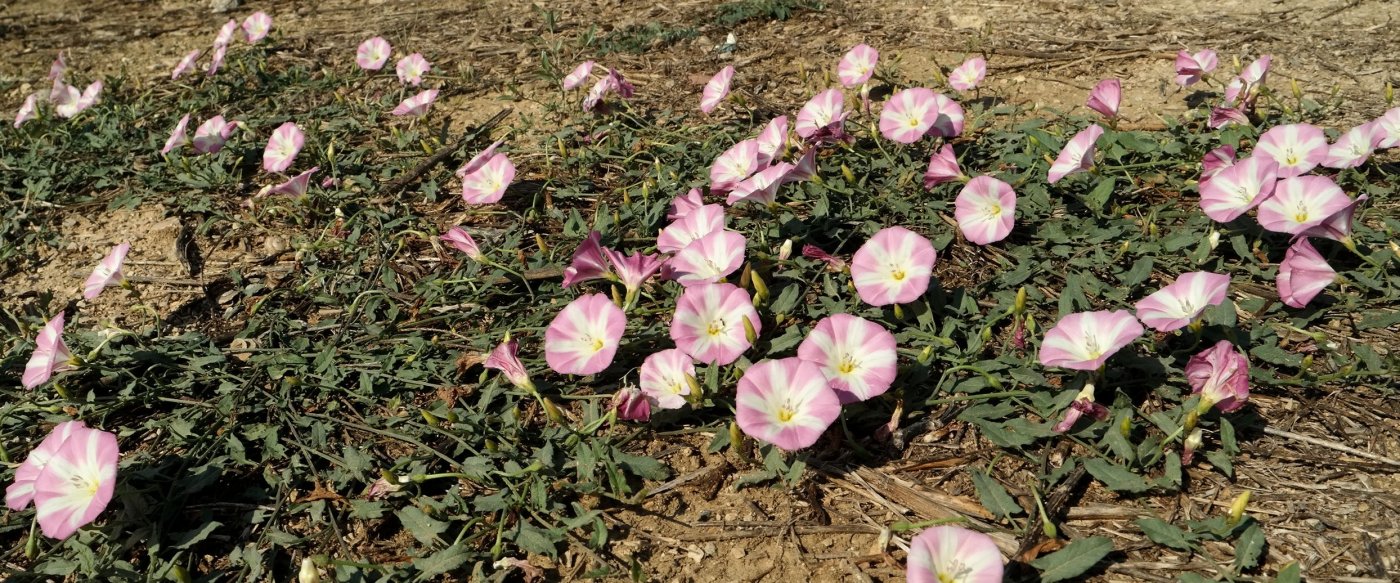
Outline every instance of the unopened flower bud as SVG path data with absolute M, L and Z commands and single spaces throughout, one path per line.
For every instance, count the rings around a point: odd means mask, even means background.
M 422 416 L 429 426 L 434 427 L 439 427 L 440 421 L 437 417 L 427 410 L 425 409 L 420 411 Z
M 920 354 L 917 361 L 921 364 L 926 365 L 931 361 L 933 353 L 933 349 L 931 345 L 924 347 Z
M 741 451 L 740 447 L 743 442 L 743 435 L 737 423 L 731 421 L 728 428 L 730 440 L 730 446 L 737 451 Z
M 1190 464 L 1194 456 L 1194 452 L 1201 448 L 1203 441 L 1203 434 L 1201 429 L 1198 428 L 1191 431 L 1184 441 L 1181 459 L 1183 465 Z
M 1300 85 L 1297 79 L 1291 79 L 1291 90 L 1293 95 L 1296 100 L 1302 100 L 1302 90 Z
M 1188 433 L 1194 430 L 1196 427 L 1201 410 L 1209 410 L 1213 403 L 1210 404 L 1205 404 L 1204 409 L 1199 407 L 1195 410 L 1188 411 L 1183 420 L 1183 431 Z M 1205 403 L 1208 401 L 1203 398 L 1201 403 Z
M 1384 95 L 1385 101 L 1388 107 L 1392 105 L 1394 101 L 1395 95 L 1393 84 L 1387 82 Z
M 853 185 L 856 181 L 853 171 L 846 165 L 842 164 L 840 168 L 842 173 L 842 175 L 845 179 L 848 185 Z
M 784 261 L 790 258 L 792 253 L 793 243 L 792 239 L 786 239 L 779 248 L 778 257 L 779 261 Z
M 1122 436 L 1126 438 L 1130 436 L 1132 427 L 1132 420 L 1131 416 L 1124 416 L 1119 425 L 1119 431 Z
M 755 290 L 752 302 L 756 305 L 763 305 L 769 297 L 769 289 L 761 275 L 754 271 L 751 277 L 753 286 Z
M 1250 497 L 1250 492 L 1246 490 L 1237 497 L 1232 504 L 1227 519 L 1227 524 L 1232 526 L 1238 523 L 1242 519 L 1247 507 Z
M 554 423 L 562 424 L 564 420 L 563 415 L 553 401 L 546 397 L 541 397 L 540 401 L 546 413 L 548 419 Z
M 545 254 L 549 252 L 550 248 L 540 234 L 536 233 L 534 236 L 535 242 L 540 253 Z
M 1027 294 L 1027 290 L 1025 286 L 1019 288 L 1015 297 L 1015 302 L 1013 306 L 1013 314 L 1019 316 L 1024 312 L 1026 306 Z
M 746 338 L 751 345 L 757 342 L 758 336 L 755 328 L 748 316 L 743 316 L 743 322 Z
M 298 576 L 298 583 L 320 583 L 320 577 L 319 570 L 316 566 L 314 560 L 310 557 L 306 557 L 301 560 Z
M 752 265 L 749 263 L 745 263 L 739 279 L 739 288 L 746 288 L 750 286 L 752 274 Z

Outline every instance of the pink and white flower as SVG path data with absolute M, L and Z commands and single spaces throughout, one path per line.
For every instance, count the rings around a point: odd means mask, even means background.
M 1268 230 L 1296 235 L 1317 225 L 1347 207 L 1352 202 L 1342 190 L 1329 177 L 1308 175 L 1284 179 L 1277 182 L 1273 194 L 1260 205 L 1257 218 L 1261 226 Z
M 171 76 L 171 80 L 176 80 L 188 72 L 194 69 L 195 63 L 202 53 L 201 49 L 195 49 L 183 56 L 172 71 Z
M 1079 132 L 1065 145 L 1050 168 L 1047 177 L 1048 183 L 1054 184 L 1066 176 L 1085 171 L 1093 168 L 1096 141 L 1103 135 L 1104 129 L 1096 124 L 1090 126 Z
M 835 272 L 839 272 L 844 271 L 847 267 L 847 263 L 842 259 L 826 252 L 817 246 L 809 244 L 804 244 L 801 251 L 803 257 L 819 261 L 825 263 L 828 271 Z
M 1245 112 L 1240 107 L 1213 107 L 1208 120 L 1208 126 L 1214 129 L 1219 129 L 1231 124 L 1249 125 L 1250 121 Z
M 484 165 L 463 177 L 462 197 L 467 204 L 492 204 L 500 201 L 507 188 L 515 177 L 516 169 L 505 153 L 494 154 Z
M 1266 79 L 1267 75 L 1272 59 L 1272 55 L 1263 55 L 1245 67 L 1238 76 L 1245 84 L 1256 87 L 1263 85 Z
M 64 118 L 70 118 L 87 109 L 98 102 L 104 83 L 100 80 L 92 83 L 80 93 L 77 88 L 66 84 L 59 80 L 54 82 L 54 86 L 50 94 L 50 99 L 54 104 L 57 115 Z
M 590 75 L 595 64 L 594 61 L 585 61 L 577 66 L 568 74 L 562 79 L 562 86 L 564 90 L 573 90 L 582 84 Z
M 894 335 L 877 323 L 850 314 L 836 314 L 822 319 L 805 338 L 797 350 L 798 358 L 818 365 L 843 405 L 866 400 L 885 393 L 894 382 L 897 371 L 897 344 Z
M 30 94 L 22 104 L 17 113 L 13 124 L 16 129 L 25 123 L 30 120 L 37 118 L 38 112 L 36 98 L 36 94 Z
M 959 91 L 968 91 L 975 88 L 984 80 L 987 70 L 987 64 L 985 59 L 981 57 L 975 57 L 967 60 L 949 73 L 948 78 L 949 83 L 952 88 Z
M 413 86 L 417 86 L 421 84 L 423 80 L 423 76 L 430 70 L 431 64 L 419 53 L 415 52 L 401 59 L 396 66 L 396 74 L 401 82 Z
M 193 147 L 196 152 L 202 154 L 212 154 L 220 151 L 237 126 L 237 122 L 226 121 L 223 116 L 219 115 L 207 120 L 196 129 L 193 140 Z
M 268 189 L 267 194 L 277 194 L 295 197 L 300 197 L 306 194 L 309 188 L 310 180 L 311 176 L 320 169 L 318 167 L 314 167 Z
M 1057 433 L 1063 433 L 1072 429 L 1081 417 L 1087 415 L 1098 421 L 1103 421 L 1107 419 L 1110 413 L 1107 408 L 1096 402 L 1095 387 L 1090 381 L 1081 390 L 1065 411 L 1062 419 L 1051 430 Z
M 42 327 L 36 338 L 36 346 L 26 366 L 21 380 L 24 388 L 31 390 L 47 381 L 53 374 L 75 369 L 77 364 L 62 337 L 65 320 L 65 314 L 60 312 Z
M 965 113 L 963 109 L 958 103 L 942 94 L 936 92 L 933 97 L 933 105 L 936 112 L 932 126 L 929 131 L 933 136 L 947 138 L 959 137 L 964 128 Z
M 1279 266 L 1276 280 L 1276 284 L 1281 300 L 1290 307 L 1303 308 L 1336 278 L 1336 273 L 1306 237 L 1300 237 L 1293 242 Z
M 1315 226 L 1306 229 L 1297 235 L 1304 237 L 1320 237 L 1339 241 L 1349 248 L 1354 245 L 1351 238 L 1355 212 L 1358 206 L 1369 198 L 1366 194 L 1362 194 L 1356 199 Z
M 211 59 L 205 71 L 207 76 L 214 76 L 221 68 L 226 56 L 228 45 L 224 44 L 215 44 L 211 53 Z
M 1223 145 L 1210 151 L 1203 157 L 1202 164 L 1202 181 L 1207 180 L 1217 175 L 1224 170 L 1235 164 L 1236 160 L 1236 150 L 1233 146 L 1227 145 Z
M 463 166 L 454 172 L 458 178 L 463 178 L 479 169 L 494 157 L 497 148 L 503 144 L 504 140 L 497 140 L 473 157 Z
M 1203 413 L 1214 405 L 1226 414 L 1242 408 L 1249 396 L 1249 365 L 1247 357 L 1239 352 L 1228 340 L 1221 340 L 1212 347 L 1192 356 L 1185 367 L 1185 374 L 1194 394 L 1202 395 L 1199 411 Z
M 711 184 L 711 192 L 727 191 L 751 175 L 759 169 L 758 162 L 758 141 L 754 139 L 748 139 L 739 142 L 732 146 L 719 156 L 712 165 L 710 172 Z
M 691 188 L 686 194 L 675 197 L 672 201 L 668 208 L 667 216 L 667 220 L 674 221 L 681 219 L 687 216 L 692 212 L 704 206 L 701 188 L 696 188 Z
M 735 74 L 735 68 L 731 66 L 726 66 L 709 80 L 703 88 L 700 103 L 701 112 L 710 114 L 729 93 L 732 80 Z
M 787 182 L 786 177 L 795 168 L 792 164 L 785 162 L 778 162 L 740 182 L 734 186 L 727 196 L 726 204 L 733 205 L 743 201 L 753 202 L 761 205 L 770 206 L 776 203 L 776 196 L 778 188 Z
M 1107 79 L 1099 82 L 1090 93 L 1086 103 L 1087 107 L 1111 119 L 1117 116 L 1121 100 L 1121 82 L 1117 79 Z
M 792 169 L 785 174 L 782 181 L 786 183 L 805 181 L 813 179 L 817 174 L 818 169 L 816 161 L 817 153 L 817 147 L 809 147 L 802 154 L 794 165 Z
M 1380 129 L 1381 138 L 1377 146 L 1379 148 L 1390 148 L 1400 146 L 1400 106 L 1389 110 L 1374 121 Z
M 247 17 L 243 22 L 241 26 L 247 40 L 251 44 L 256 44 L 265 38 L 269 34 L 272 24 L 272 18 L 263 11 L 258 11 Z
M 878 59 L 878 51 L 865 44 L 859 44 L 848 51 L 838 63 L 837 72 L 841 84 L 846 87 L 855 87 L 867 82 L 874 73 Z
M 439 238 L 462 252 L 472 259 L 479 262 L 484 259 L 484 255 L 475 241 L 467 231 L 461 227 L 454 226 Z
M 88 429 L 84 422 L 77 420 L 70 420 L 58 424 L 50 432 L 28 455 L 24 461 L 16 467 L 14 481 L 6 490 L 5 497 L 6 506 L 16 512 L 21 511 L 33 501 L 35 492 L 34 486 L 37 479 L 46 465 L 61 448 L 63 444 L 76 430 Z
M 64 76 L 67 67 L 64 52 L 60 51 L 55 59 L 51 64 L 50 70 L 47 77 L 49 81 L 61 80 Z
M 30 466 L 25 477 L 38 470 L 32 481 L 32 499 L 37 510 L 36 519 L 44 536 L 61 540 L 68 538 L 80 528 L 94 521 L 109 503 L 114 492 L 119 451 L 116 436 L 111 433 L 89 428 L 80 424 L 55 429 L 55 434 L 67 433 L 56 448 L 43 452 Z M 27 495 L 17 496 L 15 500 L 26 499 Z
M 689 213 L 683 218 L 674 222 L 663 230 L 658 237 L 657 247 L 659 252 L 668 253 L 675 253 L 680 251 L 692 242 L 712 233 L 724 229 L 727 221 L 723 206 L 716 204 L 704 205 Z
M 426 114 L 428 110 L 434 102 L 439 93 L 439 89 L 432 89 L 423 91 L 400 102 L 390 113 L 397 116 L 421 116 Z
M 927 238 L 902 227 L 888 227 L 876 233 L 855 253 L 851 263 L 852 280 L 862 301 L 874 306 L 909 303 L 915 301 L 927 291 L 936 258 L 936 252 Z
M 235 19 L 229 19 L 219 30 L 214 41 L 214 46 L 227 46 L 234 40 L 234 36 L 240 25 Z
M 839 138 L 844 136 L 843 124 L 847 114 L 843 111 L 844 105 L 844 95 L 835 88 L 823 91 L 812 98 L 800 109 L 796 119 L 795 132 L 804 139 L 819 139 L 825 137 Z
M 181 147 L 189 142 L 187 135 L 187 128 L 190 117 L 190 114 L 185 114 L 175 126 L 160 153 L 164 155 L 177 148 Z
M 1373 121 L 1353 128 L 1341 135 L 1335 143 L 1329 147 L 1327 154 L 1321 163 L 1324 167 L 1340 169 L 1357 167 L 1366 162 L 1377 147 L 1385 138 L 1384 129 L 1377 123 Z
M 1183 50 L 1179 51 L 1175 60 L 1176 78 L 1176 83 L 1184 87 L 1194 84 L 1216 69 L 1218 65 L 1218 57 L 1215 51 L 1208 49 L 1193 53 Z
M 841 404 L 836 393 L 829 385 L 826 377 L 816 364 L 797 358 L 785 358 L 776 360 L 763 360 L 748 368 L 738 382 L 736 402 L 736 421 L 742 431 L 749 436 L 787 451 L 794 451 L 808 447 L 815 443 L 840 414 Z
M 710 233 L 690 243 L 667 262 L 671 277 L 684 286 L 691 286 L 715 282 L 735 272 L 742 265 L 745 255 L 746 237 L 737 231 L 722 229 Z
M 1107 359 L 1143 334 L 1144 328 L 1130 312 L 1123 310 L 1074 313 L 1064 317 L 1044 336 L 1039 353 L 1039 361 L 1042 365 L 1078 370 L 1095 370 L 1102 366 Z
M 686 287 L 678 301 L 670 328 L 670 335 L 678 348 L 699 362 L 714 365 L 729 365 L 753 345 L 745 328 L 751 327 L 755 336 L 762 332 L 762 324 L 747 291 L 728 283 L 715 283 Z
M 512 385 L 517 388 L 533 394 L 537 392 L 533 382 L 524 364 L 518 357 L 518 343 L 515 339 L 507 338 L 490 353 L 483 364 L 483 368 L 500 371 Z
M 570 266 L 565 269 L 563 278 L 562 287 L 567 288 L 582 282 L 606 277 L 609 273 L 601 244 L 601 233 L 597 231 L 592 231 L 576 249 L 572 256 Z
M 686 404 L 686 397 L 691 394 L 691 384 L 695 382 L 694 360 L 684 352 L 678 349 L 665 349 L 649 355 L 644 361 L 640 370 L 639 388 L 653 405 L 661 409 L 680 409 Z
M 663 262 L 657 254 L 645 255 L 639 252 L 629 256 L 621 252 L 603 247 L 603 252 L 611 264 L 615 275 L 623 283 L 629 300 L 634 297 L 642 285 L 659 271 Z
M 1201 198 L 1200 205 L 1205 214 L 1213 220 L 1223 223 L 1232 221 L 1265 201 L 1274 191 L 1277 181 L 1277 164 L 1270 158 L 1263 156 L 1252 156 L 1236 164 L 1228 167 L 1199 184 Z
M 626 326 L 626 318 L 622 310 L 605 294 L 592 294 L 580 297 L 569 304 L 557 315 L 546 330 L 545 341 L 546 361 L 551 369 L 562 374 L 589 375 L 603 371 L 612 362 Z
M 100 294 L 103 289 L 114 283 L 121 284 L 125 282 L 125 277 L 122 272 L 122 266 L 130 248 L 130 243 L 123 243 L 114 247 L 99 263 L 84 283 L 84 299 L 93 300 Z
M 920 87 L 902 90 L 892 95 L 885 103 L 879 119 L 879 128 L 882 135 L 888 139 L 900 143 L 909 144 L 917 141 L 931 129 L 938 114 L 934 110 L 934 91 Z
M 924 188 L 932 189 L 935 185 L 944 183 L 964 180 L 968 179 L 961 171 L 954 151 L 951 144 L 944 144 L 941 148 L 933 153 L 923 179 Z
M 1256 155 L 1260 153 L 1273 159 L 1279 165 L 1278 174 L 1279 178 L 1289 178 L 1305 174 L 1313 169 L 1326 159 L 1329 147 L 1322 129 L 1312 125 L 1299 123 L 1275 126 L 1261 135 L 1255 149 Z
M 756 139 L 758 146 L 758 158 L 757 162 L 759 167 L 766 167 L 780 157 L 786 145 L 789 124 L 787 116 L 783 115 L 770 121 Z
M 925 529 L 910 542 L 907 570 L 907 583 L 1001 583 L 1003 575 L 1002 556 L 994 541 L 988 536 L 962 527 L 945 525 Z
M 1136 303 L 1137 317 L 1145 325 L 1162 332 L 1171 332 L 1185 327 L 1199 317 L 1206 308 L 1220 304 L 1226 299 L 1230 279 L 1228 275 L 1201 271 L 1182 274 L 1177 280 Z
M 269 139 L 263 154 L 263 169 L 269 172 L 282 173 L 290 167 L 305 143 L 305 136 L 301 129 L 293 122 L 286 122 L 277 128 Z
M 356 62 L 359 67 L 366 70 L 381 70 L 390 57 L 392 50 L 390 44 L 381 37 L 373 37 L 364 41 L 358 46 L 356 54 Z
M 610 406 L 616 413 L 617 419 L 626 421 L 649 422 L 651 415 L 651 402 L 639 388 L 634 386 L 623 386 L 615 394 Z
M 966 184 L 957 197 L 955 203 L 955 217 L 958 223 L 959 229 L 968 241 L 981 245 L 985 245 L 1002 240 L 1009 235 L 1013 227 L 1017 199 L 1013 188 L 1005 182 L 990 176 L 984 176 L 973 178 Z

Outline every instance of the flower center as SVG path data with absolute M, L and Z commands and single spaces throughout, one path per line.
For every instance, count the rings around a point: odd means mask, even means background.
M 838 371 L 843 375 L 849 375 L 857 368 L 857 364 L 850 356 L 846 356 L 841 359 L 841 361 L 838 367 Z
M 919 119 L 913 115 L 908 118 L 907 125 L 911 128 L 917 128 L 921 123 Z
M 985 213 L 988 218 L 995 218 L 999 217 L 1002 212 L 1002 207 L 998 203 L 994 203 L 986 207 Z
M 593 351 L 596 352 L 600 351 L 605 347 L 605 343 L 602 339 L 598 338 L 593 338 L 590 344 Z
M 785 405 L 777 410 L 776 416 L 779 422 L 784 423 L 788 423 L 796 416 L 796 412 L 786 405 Z
M 1286 148 L 1285 151 L 1285 166 L 1292 166 L 1297 165 L 1300 161 L 1298 157 L 1294 152 L 1292 148 Z
M 892 279 L 896 281 L 903 281 L 906 276 L 906 272 L 902 267 L 898 266 L 894 266 L 890 274 Z
M 717 336 L 723 333 L 726 327 L 723 319 L 714 319 L 709 325 L 707 329 L 708 336 Z

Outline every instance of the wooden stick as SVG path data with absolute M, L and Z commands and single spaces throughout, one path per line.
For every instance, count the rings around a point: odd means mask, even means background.
M 1270 435 L 1303 442 L 1361 457 L 1396 467 L 1400 467 L 1400 461 L 1383 456 L 1359 450 L 1340 443 L 1299 434 L 1271 427 L 1265 427 L 1264 432 Z

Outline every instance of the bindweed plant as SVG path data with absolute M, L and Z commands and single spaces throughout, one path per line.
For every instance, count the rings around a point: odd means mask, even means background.
M 987 63 L 973 57 L 941 81 L 876 75 L 879 51 L 860 44 L 833 65 L 838 88 L 810 78 L 811 102 L 770 118 L 730 93 L 746 79 L 733 65 L 713 75 L 692 111 L 646 110 L 625 73 L 606 64 L 607 42 L 547 95 L 558 118 L 518 135 L 487 125 L 453 137 L 435 100 L 455 89 L 429 59 L 376 37 L 324 64 L 278 59 L 272 20 L 254 15 L 219 34 L 209 58 L 190 52 L 158 91 L 107 79 L 99 101 L 66 86 L 46 103 L 29 102 L 0 141 L 0 159 L 8 169 L 1 255 L 14 267 L 55 239 L 62 214 L 95 203 L 115 207 L 157 202 L 203 219 L 205 232 L 293 232 L 289 272 L 275 281 L 256 263 L 234 266 L 209 286 L 230 295 L 207 320 L 119 331 L 49 297 L 9 307 L 0 371 L 9 381 L 0 426 L 9 459 L 36 458 L 12 470 L 18 487 L 79 434 L 90 438 L 104 473 L 121 444 L 114 485 L 105 472 L 66 528 L 50 527 L 45 502 L 63 493 L 34 494 L 39 534 L 20 503 L 0 526 L 11 569 L 105 580 L 332 577 L 336 580 L 429 580 L 449 573 L 499 581 L 531 566 L 520 559 L 580 548 L 590 557 L 585 576 L 640 576 L 608 553 L 614 509 L 640 504 L 671 471 L 641 446 L 673 429 L 701 433 L 744 468 L 733 485 L 789 486 L 821 478 L 810 468 L 878 464 L 939 423 L 962 423 L 1005 456 L 1039 468 L 1019 501 L 993 474 L 970 470 L 980 501 L 996 519 L 977 528 L 1027 538 L 1060 536 L 1040 493 L 1078 486 L 1082 474 L 1125 496 L 1184 491 L 1193 463 L 1230 476 L 1243 439 L 1268 423 L 1250 408 L 1250 394 L 1396 378 L 1397 357 L 1372 347 L 1369 334 L 1398 324 L 1393 167 L 1372 157 L 1400 140 L 1400 109 L 1330 140 L 1308 107 L 1290 107 L 1266 84 L 1267 58 L 1222 83 L 1215 54 L 1182 54 L 1177 83 L 1214 82 L 1222 99 L 1148 132 L 1120 121 L 1121 83 L 1102 81 L 1085 102 L 1093 119 L 971 99 Z M 923 530 L 908 543 L 909 581 L 942 581 L 963 566 L 995 581 L 1009 557 L 1040 570 L 1045 582 L 1082 576 L 1114 550 L 1107 538 L 1086 536 L 1046 556 L 1013 557 L 990 536 L 949 524 Z M 1138 523 L 1154 544 L 1201 553 L 1201 541 L 1235 541 L 1234 578 L 1263 565 L 1263 529 L 1242 505 L 1233 515 L 1178 525 L 1151 518 Z M 86 302 L 118 301 L 106 286 L 134 286 L 120 246 L 86 280 Z M 786 13 L 801 3 L 741 2 L 719 10 Z M 1322 325 L 1345 320 L 1351 333 L 1332 335 Z

